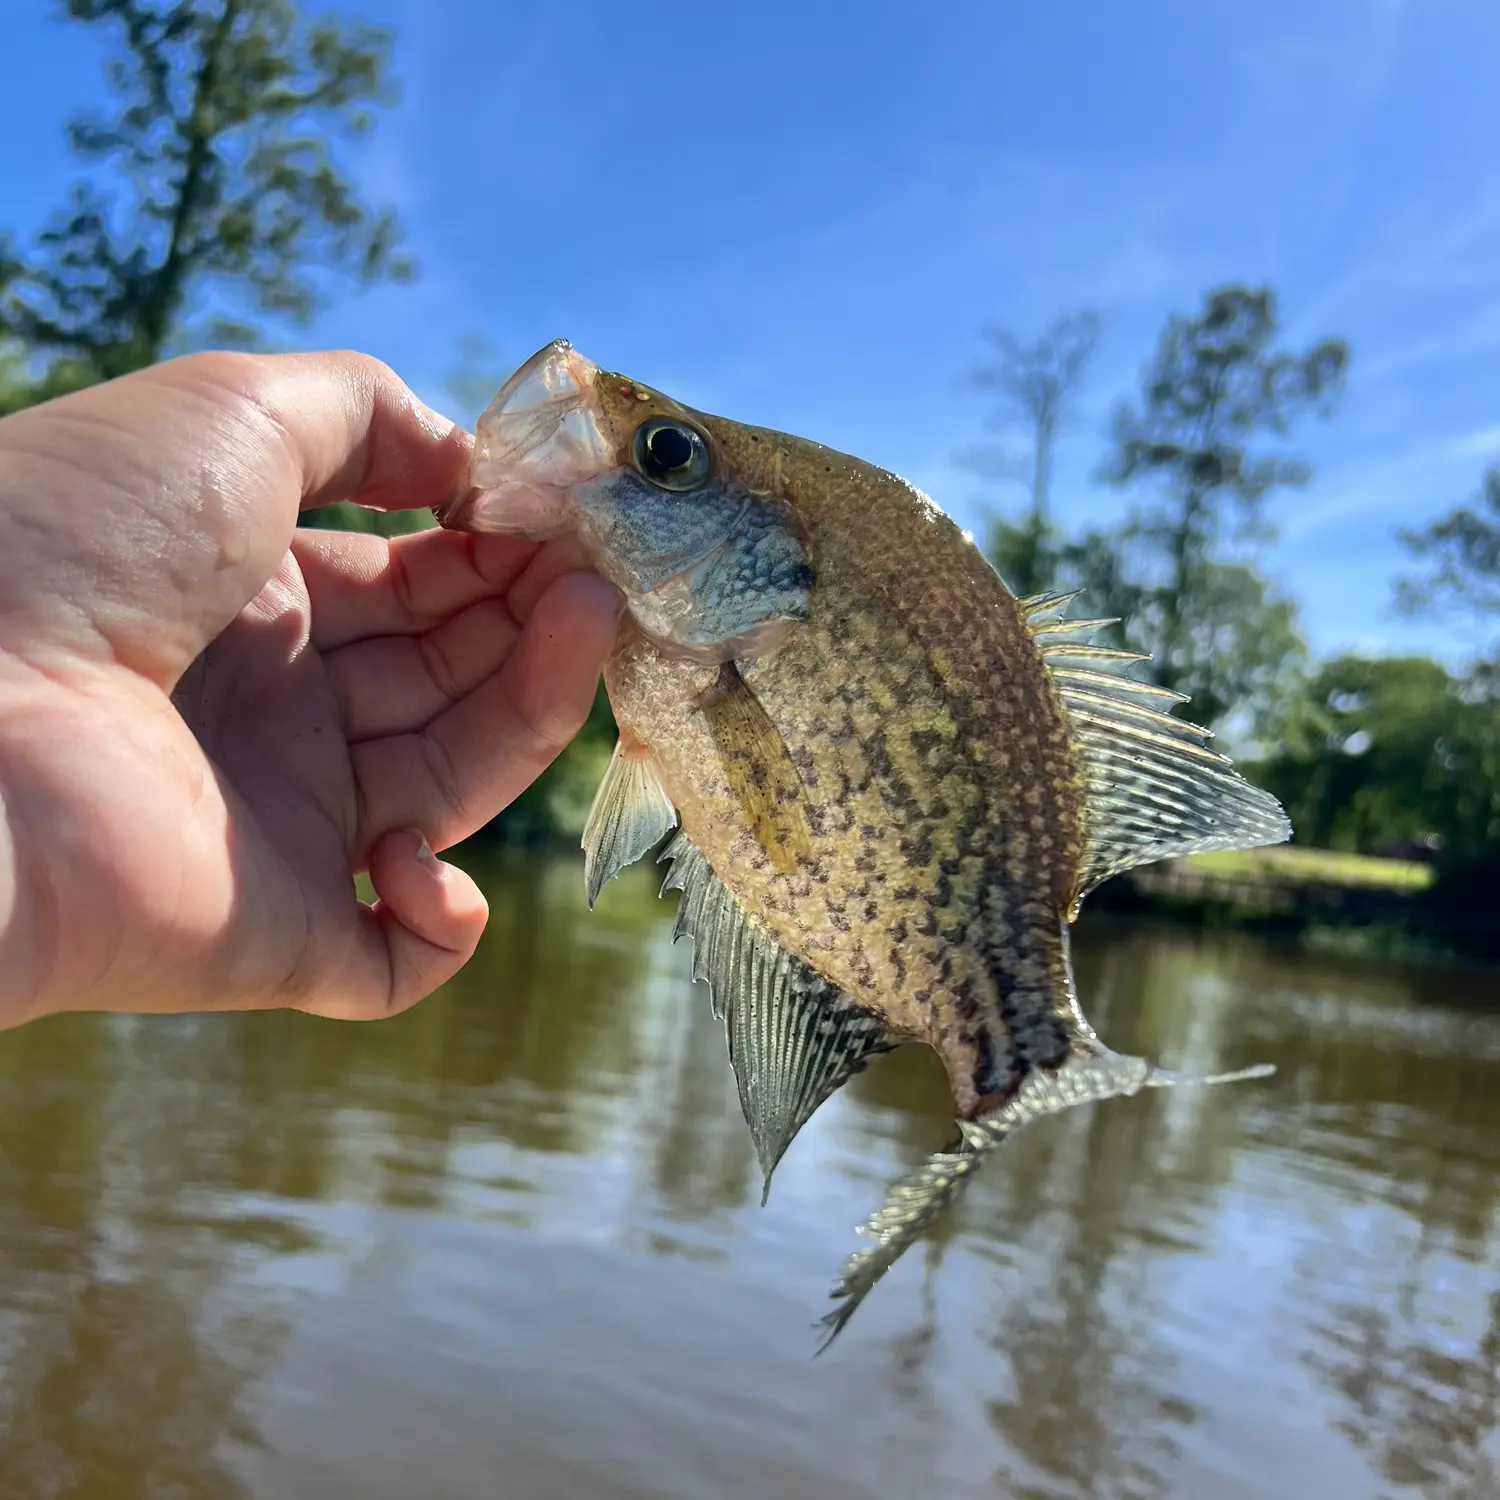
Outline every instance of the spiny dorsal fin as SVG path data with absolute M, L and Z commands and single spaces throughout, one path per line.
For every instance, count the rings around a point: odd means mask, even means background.
M 1011 1101 L 976 1121 L 959 1121 L 961 1140 L 893 1183 L 882 1206 L 857 1230 L 875 1243 L 848 1256 L 830 1295 L 839 1303 L 819 1323 L 824 1332 L 819 1352 L 828 1347 L 869 1293 L 911 1245 L 918 1241 L 946 1208 L 958 1198 L 987 1155 L 1027 1123 L 1084 1104 L 1137 1093 L 1141 1088 L 1221 1084 L 1267 1076 L 1275 1070 L 1269 1064 L 1211 1076 L 1180 1075 L 1158 1069 L 1144 1058 L 1116 1054 L 1096 1043 L 1091 1050 L 1078 1050 L 1057 1069 L 1030 1072 Z
M 764 1202 L 775 1166 L 799 1130 L 819 1106 L 874 1056 L 896 1045 L 883 1024 L 785 949 L 746 914 L 713 873 L 701 851 L 680 831 L 660 857 L 673 863 L 662 889 L 682 891 L 673 936 L 690 935 L 694 946 L 694 977 L 709 982 L 714 1012 L 725 1022 L 730 1056 L 745 1116 L 764 1175 Z
M 1028 620 L 1051 613 L 1059 612 L 1080 595 L 1081 589 L 1065 593 L 1043 592 L 1023 597 L 1017 600 L 1018 605 Z
M 1238 849 L 1282 842 L 1291 835 L 1291 826 L 1277 800 L 1245 780 L 1227 758 L 1207 748 L 1211 733 L 1163 710 L 1187 701 L 1183 694 L 1124 675 L 1132 663 L 1148 657 L 1089 645 L 1086 638 L 1110 620 L 1048 620 L 1076 595 L 1047 595 L 1020 602 L 1070 721 L 1086 780 L 1086 850 L 1077 899 L 1119 872 L 1165 858 L 1218 849 Z
M 623 736 L 616 744 L 585 823 L 581 841 L 585 856 L 585 881 L 589 907 L 593 907 L 603 886 L 624 868 L 650 852 L 677 823 L 675 808 L 660 783 L 645 747 L 634 745 L 627 747 Z

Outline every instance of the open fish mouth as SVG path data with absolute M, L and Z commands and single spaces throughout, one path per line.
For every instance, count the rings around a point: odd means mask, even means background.
M 615 458 L 602 426 L 596 395 L 598 367 L 560 338 L 543 347 L 510 376 L 476 423 L 476 443 L 466 490 L 433 509 L 440 524 L 457 529 L 541 539 L 559 534 L 568 528 L 568 495 L 571 487 L 611 467 Z

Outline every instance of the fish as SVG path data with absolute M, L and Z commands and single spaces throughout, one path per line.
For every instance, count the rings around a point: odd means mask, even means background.
M 673 936 L 692 939 L 694 980 L 707 982 L 768 1196 L 776 1167 L 812 1114 L 873 1059 L 905 1045 L 928 1045 L 942 1061 L 955 1103 L 955 1134 L 947 1146 L 894 1184 L 835 1280 L 819 1347 L 825 1349 L 903 1252 L 921 1239 L 998 1147 L 1025 1124 L 1072 1108 L 1152 1088 L 1266 1077 L 1268 1066 L 1193 1078 L 1108 1048 L 1086 1018 L 1074 981 L 1069 934 L 1087 894 L 1114 874 L 1171 856 L 1280 843 L 1292 832 L 1282 807 L 1209 745 L 1210 734 L 1173 712 L 1186 698 L 1132 674 L 1142 655 L 1094 643 L 1109 620 L 1071 615 L 1075 593 L 1015 596 L 975 544 L 932 500 L 895 474 L 810 440 L 694 410 L 635 378 L 605 370 L 557 339 L 516 370 L 477 421 L 468 483 L 435 513 L 451 529 L 543 539 L 568 535 L 627 605 L 603 678 L 619 735 L 581 835 L 589 907 L 612 877 L 654 851 L 669 868 L 661 891 L 680 893 Z

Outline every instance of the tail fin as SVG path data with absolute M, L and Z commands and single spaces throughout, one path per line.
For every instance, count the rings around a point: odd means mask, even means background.
M 1144 1088 L 1222 1084 L 1269 1076 L 1276 1070 L 1269 1064 L 1208 1076 L 1182 1075 L 1159 1069 L 1143 1058 L 1115 1054 L 1096 1042 L 1093 1052 L 1075 1052 L 1057 1070 L 1030 1073 L 1009 1103 L 976 1121 L 960 1121 L 961 1140 L 893 1183 L 882 1206 L 857 1231 L 875 1242 L 849 1255 L 830 1294 L 838 1303 L 818 1324 L 825 1333 L 816 1351 L 821 1354 L 841 1331 L 870 1291 L 958 1196 L 989 1154 L 1029 1121 L 1111 1097 L 1132 1095 Z

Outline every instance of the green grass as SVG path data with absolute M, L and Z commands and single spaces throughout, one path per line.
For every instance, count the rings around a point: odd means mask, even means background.
M 1431 867 L 1422 863 L 1385 859 L 1343 852 L 1288 846 L 1275 846 L 1267 848 L 1216 852 L 1192 856 L 1189 862 L 1208 873 L 1260 878 L 1281 883 L 1323 883 L 1373 887 L 1414 892 L 1429 887 L 1434 876 Z

